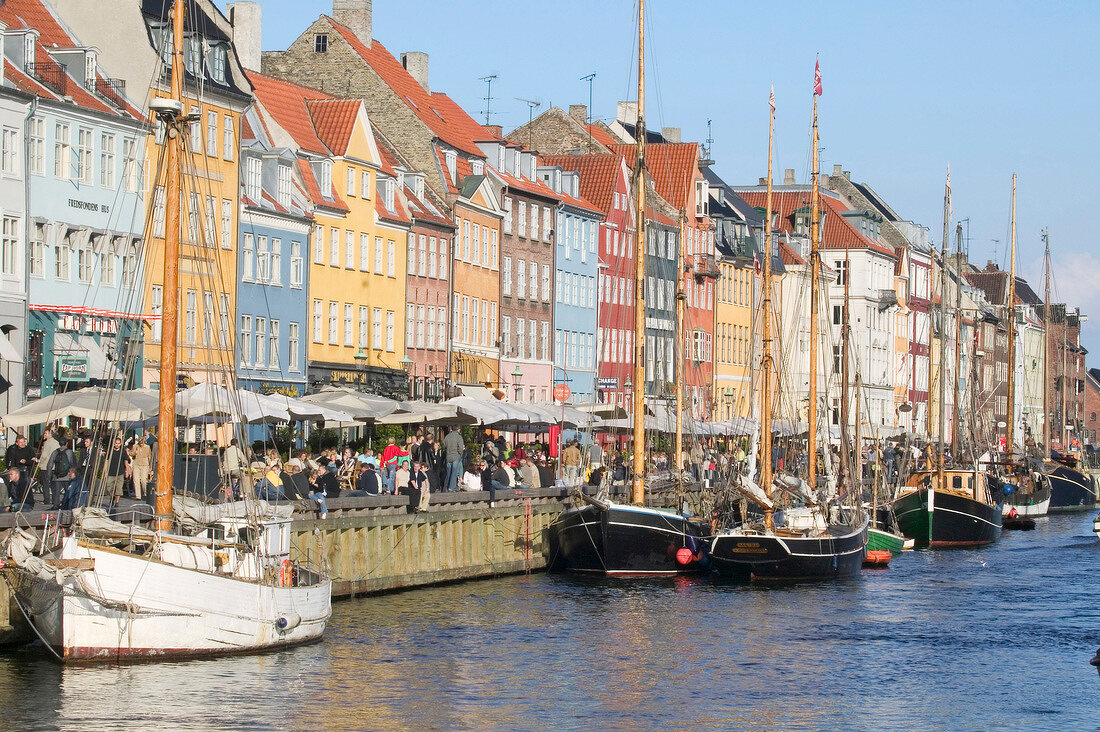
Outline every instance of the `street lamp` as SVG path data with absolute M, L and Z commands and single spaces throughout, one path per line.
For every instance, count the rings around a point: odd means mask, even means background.
M 356 362 L 357 371 L 359 374 L 359 387 L 361 391 L 365 386 L 365 367 L 369 357 L 361 345 L 357 352 L 353 357 Z
M 398 361 L 407 378 L 412 374 L 414 364 L 413 360 L 409 359 L 407 353 Z M 411 396 L 411 383 L 407 383 L 406 395 Z
M 520 380 L 522 376 L 522 372 L 517 364 L 511 373 L 515 395 L 513 400 L 516 402 L 520 401 L 520 394 L 521 388 Z

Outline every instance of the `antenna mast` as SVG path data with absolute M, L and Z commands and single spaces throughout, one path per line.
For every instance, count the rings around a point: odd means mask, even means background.
M 496 74 L 491 74 L 478 79 L 487 83 L 487 92 L 485 97 L 483 98 L 486 102 L 485 115 L 485 125 L 490 125 L 491 107 L 492 96 L 491 93 L 491 88 L 492 82 L 499 76 Z

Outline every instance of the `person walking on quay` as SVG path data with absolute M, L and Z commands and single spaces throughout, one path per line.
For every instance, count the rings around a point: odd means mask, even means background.
M 63 507 L 67 492 L 72 480 L 71 474 L 77 466 L 78 462 L 75 454 L 70 446 L 69 440 L 63 438 L 58 448 L 54 450 L 44 467 L 41 480 L 43 484 L 43 499 L 45 504 L 54 509 Z
M 447 465 L 447 472 L 445 490 L 451 492 L 456 490 L 458 481 L 463 472 L 463 455 L 466 449 L 465 443 L 459 428 L 455 426 L 450 428 L 444 439 L 443 444 L 444 457 Z
M 125 450 L 121 436 L 116 436 L 113 440 L 110 448 L 107 453 L 103 479 L 104 495 L 110 497 L 112 506 L 116 504 L 122 496 L 124 480 L 130 469 L 129 457 Z
M 43 497 L 44 501 L 48 501 L 46 494 L 49 489 L 48 485 L 50 477 L 45 471 L 53 454 L 59 446 L 59 441 L 54 436 L 53 431 L 50 427 L 46 427 L 40 445 L 40 450 L 36 464 L 38 479 L 42 486 Z
M 562 452 L 561 461 L 564 473 L 564 478 L 567 485 L 572 486 L 577 484 L 578 475 L 581 458 L 580 450 L 577 446 L 576 441 L 571 439 L 568 443 L 568 445 Z
M 17 468 L 21 473 L 29 478 L 34 456 L 34 451 L 27 443 L 27 439 L 23 434 L 19 434 L 14 444 L 8 447 L 5 453 L 5 463 L 8 468 Z

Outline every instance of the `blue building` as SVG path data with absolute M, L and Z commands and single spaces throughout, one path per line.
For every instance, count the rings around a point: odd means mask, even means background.
M 244 184 L 239 226 L 237 310 L 238 340 L 238 373 L 240 386 L 256 391 L 299 396 L 306 392 L 305 358 L 309 268 L 305 259 L 309 252 L 313 218 L 294 149 L 275 146 L 267 136 L 254 108 L 246 114 L 240 159 Z
M 599 265 L 597 251 L 599 224 L 603 214 L 593 205 L 579 196 L 579 173 L 558 168 L 540 168 L 539 175 L 560 197 L 562 202 L 557 211 L 557 223 L 555 231 L 554 383 L 566 382 L 571 390 L 573 403 L 594 401 L 597 360 L 597 318 Z
M 2 238 L 25 252 L 28 304 L 26 343 L 26 396 L 35 397 L 91 384 L 131 387 L 141 383 L 142 306 L 141 257 L 145 210 L 143 174 L 144 146 L 148 128 L 136 106 L 125 97 L 124 85 L 102 74 L 95 51 L 69 35 L 63 24 L 43 24 L 43 29 L 9 28 L 5 35 L 4 54 L 9 67 L 3 84 L 28 96 L 25 129 L 11 131 L 12 137 L 25 133 L 25 155 L 4 156 L 5 173 L 26 176 L 26 220 L 20 232 L 5 218 Z

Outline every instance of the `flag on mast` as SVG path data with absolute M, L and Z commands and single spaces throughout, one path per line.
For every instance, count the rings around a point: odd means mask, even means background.
M 949 162 L 947 165 L 946 185 L 945 198 L 949 217 L 953 212 L 953 208 L 951 196 L 950 167 Z
M 818 96 L 822 95 L 822 80 L 819 60 L 815 61 L 814 86 L 814 94 Z
M 774 84 L 772 84 L 770 93 L 769 102 L 771 111 L 774 113 L 776 108 L 775 99 L 774 88 Z

